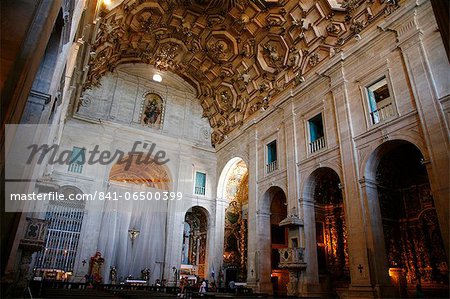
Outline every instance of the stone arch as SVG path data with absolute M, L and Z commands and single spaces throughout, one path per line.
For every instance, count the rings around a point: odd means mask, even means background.
M 364 179 L 361 184 L 364 190 L 371 213 L 370 217 L 374 227 L 374 271 L 378 281 L 392 282 L 396 297 L 402 297 L 407 296 L 408 289 L 413 288 L 416 284 L 421 283 L 424 289 L 425 294 L 436 296 L 445 289 L 448 294 L 448 274 L 444 274 L 437 268 L 448 267 L 448 256 L 446 255 L 430 182 L 430 175 L 422 149 L 412 142 L 405 140 L 391 140 L 379 145 L 368 157 L 363 167 Z M 438 285 L 445 281 L 439 292 L 434 286 Z
M 185 267 L 188 266 L 184 271 L 191 271 L 191 274 L 199 275 L 202 279 L 207 277 L 208 267 L 209 243 L 211 238 L 209 228 L 210 228 L 211 214 L 206 208 L 196 205 L 194 205 L 187 210 L 184 216 L 184 222 L 182 248 L 181 257 Z
M 425 159 L 427 159 L 427 152 L 425 149 L 423 144 L 419 140 L 405 136 L 403 139 L 394 139 L 375 145 L 370 152 L 370 154 L 366 155 L 360 164 L 360 173 L 362 173 L 366 179 L 373 180 L 373 173 L 375 173 L 380 159 L 383 155 L 400 144 L 410 144 L 417 148 Z
M 329 171 L 335 173 L 339 181 L 341 187 L 342 189 L 342 181 L 340 171 L 340 169 L 335 169 L 337 168 L 332 165 L 328 165 L 322 167 L 316 168 L 311 171 L 306 175 L 305 176 L 306 179 L 303 185 L 302 193 L 301 193 L 303 197 L 305 200 L 314 201 L 313 196 L 314 189 L 317 185 L 317 181 L 320 177 L 323 172 Z
M 59 187 L 58 192 L 65 195 L 63 196 L 66 198 L 68 198 L 69 194 L 84 194 L 84 192 L 79 188 L 75 186 L 71 185 L 64 185 Z M 73 201 L 68 201 L 69 204 L 74 207 L 85 208 L 86 202 L 82 200 L 75 200 Z
M 285 197 L 286 199 L 287 190 L 285 190 L 285 186 L 283 186 L 279 184 L 275 184 L 271 186 L 266 190 L 266 191 L 262 193 L 262 195 L 259 208 L 259 212 L 264 213 L 270 213 L 270 209 L 272 202 L 272 201 L 277 193 L 282 193 Z
M 289 275 L 287 270 L 278 268 L 279 253 L 278 249 L 287 248 L 287 228 L 280 226 L 281 218 L 287 216 L 287 194 L 282 187 L 273 185 L 267 189 L 260 198 L 259 207 L 257 214 L 259 247 L 257 261 L 257 277 L 260 281 L 260 291 L 271 293 L 278 295 L 286 296 L 287 288 L 287 284 L 289 280 Z
M 318 275 L 322 280 L 326 279 L 334 283 L 327 286 L 322 286 L 322 291 L 331 297 L 336 295 L 336 287 L 335 282 L 340 281 L 340 287 L 349 282 L 349 260 L 348 256 L 346 212 L 342 187 L 341 179 L 336 171 L 329 167 L 320 167 L 311 172 L 306 181 L 303 191 L 303 197 L 311 206 L 310 215 L 307 215 L 308 219 L 305 224 L 305 229 L 314 230 L 314 234 L 309 234 L 309 238 L 306 240 L 308 248 L 308 256 L 315 261 L 312 266 L 316 266 L 317 261 L 317 274 L 314 270 L 314 275 Z
M 223 264 L 224 276 L 226 285 L 231 281 L 246 281 L 247 277 L 247 269 L 248 225 L 248 185 L 249 173 L 247 165 L 243 159 L 239 157 L 234 157 L 228 161 L 222 171 L 219 180 L 217 197 L 224 202 L 217 207 L 218 215 L 223 218 L 218 220 L 219 223 L 224 223 L 223 228 L 223 236 L 219 237 L 223 239 L 223 251 L 221 263 Z
M 169 170 L 166 166 L 155 163 L 151 156 L 148 160 L 144 155 L 141 158 L 140 154 L 135 154 L 131 155 L 128 155 L 112 166 L 109 175 L 109 181 L 112 182 L 125 183 L 141 185 L 151 188 L 168 191 L 172 189 L 172 179 Z
M 231 171 L 233 167 L 237 167 L 235 166 L 242 161 L 245 165 L 247 168 L 247 172 L 248 170 L 248 165 L 246 161 L 241 157 L 240 156 L 236 156 L 234 157 L 229 159 L 228 161 L 222 169 L 222 170 L 219 177 L 217 189 L 217 197 L 221 199 L 225 199 L 226 187 L 226 182 L 230 172 Z
M 193 204 L 191 205 L 186 209 L 185 210 L 184 214 L 185 214 L 193 210 L 194 209 L 200 209 L 202 213 L 204 213 L 205 214 L 208 225 L 209 226 L 212 222 L 213 221 L 212 216 L 213 214 L 209 206 L 201 206 L 195 203 L 191 203 Z

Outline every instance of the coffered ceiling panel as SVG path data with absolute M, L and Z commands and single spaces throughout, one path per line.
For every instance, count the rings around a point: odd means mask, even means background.
M 204 110 L 203 116 L 208 118 L 213 131 L 212 138 L 213 145 L 222 142 L 227 134 L 241 126 L 249 116 L 266 106 L 284 89 L 302 83 L 306 74 L 340 51 L 351 38 L 362 31 L 376 19 L 385 16 L 398 6 L 397 0 L 303 0 L 299 1 L 201 0 L 125 0 L 109 11 L 104 9 L 101 14 L 101 22 L 90 56 L 89 71 L 84 89 L 99 85 L 101 77 L 123 63 L 147 63 L 159 69 L 176 73 L 196 88 L 198 98 Z

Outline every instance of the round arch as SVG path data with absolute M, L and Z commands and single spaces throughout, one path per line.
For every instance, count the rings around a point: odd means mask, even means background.
M 266 190 L 266 191 L 262 193 L 261 200 L 259 207 L 260 212 L 266 213 L 270 213 L 270 209 L 272 202 L 272 201 L 276 195 L 282 193 L 285 198 L 287 198 L 286 193 L 287 195 L 286 189 L 285 191 L 284 186 L 279 186 L 278 184 L 274 185 L 270 187 Z
M 381 159 L 384 155 L 394 149 L 398 146 L 404 144 L 409 144 L 417 149 L 425 160 L 425 155 L 426 151 L 423 150 L 422 144 L 418 144 L 417 140 L 414 140 L 410 138 L 406 138 L 404 139 L 395 139 L 384 142 L 380 144 L 373 148 L 371 152 L 364 158 L 360 164 L 360 173 L 363 173 L 365 178 L 371 180 L 375 180 L 374 174 L 376 173 L 376 170 Z
M 314 190 L 317 184 L 318 180 L 326 173 L 334 173 L 337 178 L 337 179 L 341 185 L 338 187 L 342 188 L 342 182 L 341 177 L 338 171 L 332 167 L 326 166 L 324 167 L 320 167 L 313 170 L 306 176 L 306 179 L 303 186 L 302 193 L 303 198 L 310 200 L 313 200 L 314 194 Z
M 208 264 L 211 239 L 210 230 L 209 231 L 211 216 L 207 209 L 201 206 L 196 205 L 189 208 L 184 215 L 183 226 L 183 237 L 181 255 L 182 270 L 187 271 L 192 271 L 190 267 L 196 271 L 194 274 L 206 279 L 208 272 Z
M 69 195 L 75 194 L 74 195 L 80 194 L 84 194 L 84 192 L 79 188 L 75 186 L 71 185 L 62 185 L 58 190 L 59 193 L 64 194 L 64 198 L 69 198 Z M 86 202 L 83 200 L 76 200 L 74 201 L 66 201 L 66 204 L 74 207 L 85 208 Z
M 155 163 L 152 156 L 148 158 L 139 154 L 134 154 L 132 155 L 128 155 L 124 157 L 119 161 L 113 165 L 109 173 L 109 181 L 141 185 L 145 185 L 147 187 L 168 191 L 172 189 L 172 179 L 169 170 L 166 166 Z
M 260 281 L 261 292 L 266 292 L 281 296 L 287 296 L 287 287 L 289 280 L 289 274 L 287 270 L 279 267 L 281 250 L 288 248 L 288 227 L 279 225 L 287 216 L 287 198 L 286 193 L 282 187 L 273 185 L 266 190 L 260 198 L 258 216 L 258 223 L 259 249 L 257 257 L 255 256 L 257 267 L 257 277 Z
M 185 215 L 196 210 L 200 212 L 201 213 L 203 213 L 206 218 L 208 225 L 211 223 L 212 223 L 212 212 L 207 208 L 209 207 L 200 206 L 196 204 L 193 204 L 187 208 L 184 213 L 184 215 Z
M 373 263 L 380 265 L 375 274 L 379 281 L 394 282 L 395 296 L 402 297 L 407 293 L 407 289 L 418 283 L 423 283 L 424 293 L 434 292 L 433 288 L 428 285 L 439 284 L 442 278 L 438 269 L 442 263 L 448 264 L 448 256 L 446 255 L 438 217 L 436 211 L 435 200 L 431 186 L 429 168 L 425 166 L 426 152 L 417 144 L 408 140 L 397 139 L 384 142 L 376 147 L 361 164 L 361 170 L 365 179 L 362 184 L 371 214 L 374 237 L 373 251 L 376 252 Z M 399 279 L 405 279 L 405 284 L 398 284 Z M 420 268 L 428 270 L 416 271 Z
M 237 156 L 232 158 L 225 164 L 225 165 L 222 170 L 219 177 L 217 188 L 217 197 L 221 199 L 225 199 L 226 195 L 226 187 L 227 179 L 229 178 L 231 170 L 233 170 L 239 163 L 243 163 L 248 171 L 248 167 L 247 164 L 243 158 Z
M 220 262 L 223 266 L 225 285 L 232 281 L 246 282 L 248 275 L 247 258 L 248 236 L 248 176 L 249 174 L 246 162 L 240 157 L 235 156 L 228 161 L 222 170 L 218 184 L 217 197 L 223 201 L 218 208 L 218 215 L 224 218 L 217 220 L 224 224 L 220 231 L 219 241 L 221 261 Z

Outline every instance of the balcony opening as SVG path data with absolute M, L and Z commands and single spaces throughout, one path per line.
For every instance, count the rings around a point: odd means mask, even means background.
M 70 159 L 68 170 L 69 172 L 78 173 L 82 173 L 84 162 L 85 164 L 85 148 L 73 147 L 72 153 Z
M 318 151 L 324 148 L 325 146 L 325 141 L 322 114 L 320 113 L 308 121 L 309 127 L 309 136 L 310 140 L 309 147 L 310 153 L 313 153 Z
M 393 102 L 389 92 L 387 81 L 384 76 L 382 79 L 366 88 L 367 90 L 369 105 L 370 120 L 372 125 L 376 124 L 391 118 L 395 116 L 395 112 Z
M 197 195 L 205 195 L 206 179 L 206 174 L 201 172 L 196 172 L 195 187 L 194 193 Z
M 277 168 L 277 145 L 276 140 L 275 140 L 267 144 L 267 157 L 266 172 L 269 173 L 270 173 L 276 170 Z

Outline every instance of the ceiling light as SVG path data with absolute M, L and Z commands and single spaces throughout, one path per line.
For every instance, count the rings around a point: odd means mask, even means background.
M 162 78 L 161 75 L 157 74 L 154 74 L 153 76 L 153 80 L 157 82 L 162 82 Z
M 103 3 L 107 6 L 111 5 L 111 0 L 103 0 Z

